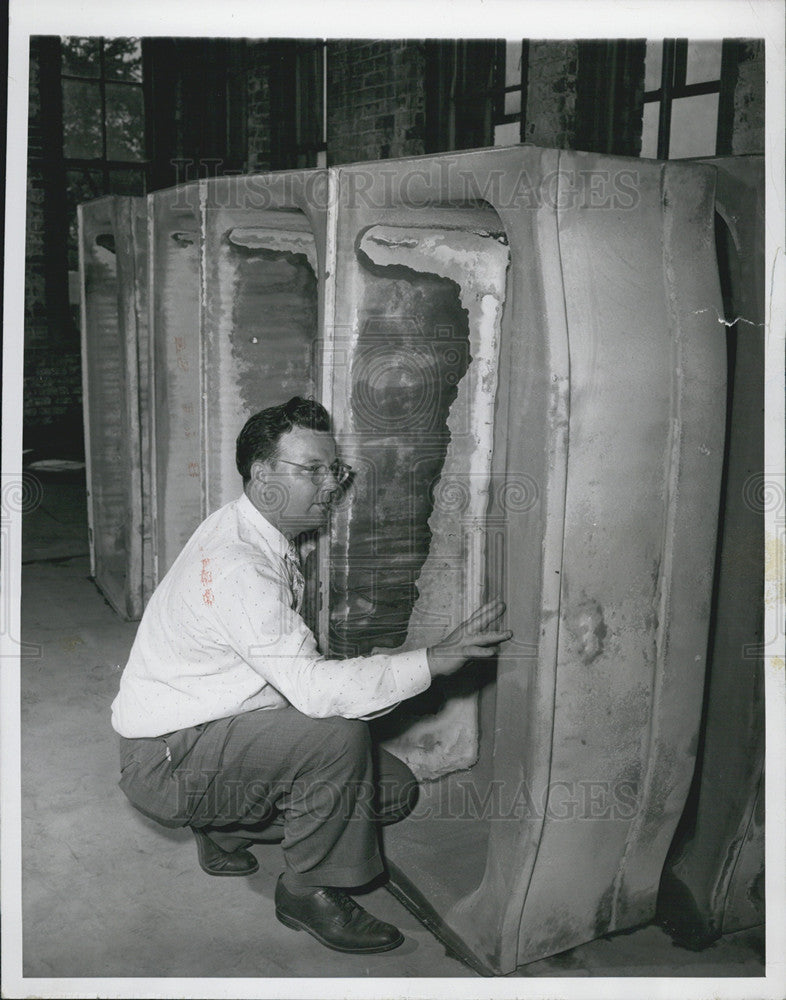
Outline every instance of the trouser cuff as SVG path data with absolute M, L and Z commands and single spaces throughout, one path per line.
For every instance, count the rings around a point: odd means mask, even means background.
M 333 866 L 322 866 L 303 873 L 296 872 L 288 866 L 287 879 L 293 886 L 309 887 L 326 886 L 344 888 L 359 887 L 371 881 L 384 871 L 384 866 L 380 856 L 377 852 L 374 856 L 359 864 L 341 868 Z

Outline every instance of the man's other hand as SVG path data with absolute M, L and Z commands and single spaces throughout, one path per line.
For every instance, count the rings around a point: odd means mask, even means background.
M 469 659 L 491 658 L 497 654 L 499 644 L 510 639 L 513 634 L 510 630 L 496 631 L 485 630 L 505 612 L 505 603 L 498 597 L 479 608 L 453 631 L 437 644 L 427 649 L 428 664 L 432 677 L 451 674 L 457 670 Z

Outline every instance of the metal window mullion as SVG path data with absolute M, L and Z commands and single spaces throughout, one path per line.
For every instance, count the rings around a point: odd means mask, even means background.
M 68 80 L 80 82 L 100 83 L 101 76 L 82 76 L 70 73 L 60 73 L 62 80 Z M 107 82 L 124 87 L 140 87 L 144 85 L 141 81 L 121 80 L 113 80 Z
M 737 81 L 739 56 L 739 43 L 735 40 L 727 39 L 722 42 L 720 79 L 719 86 L 718 118 L 716 132 L 716 155 L 730 155 L 732 151 L 732 138 L 734 111 L 734 93 Z
M 520 77 L 521 87 L 521 103 L 519 115 L 520 123 L 520 141 L 524 142 L 526 135 L 526 115 L 528 95 L 529 50 L 529 40 L 525 38 L 522 42 L 521 57 L 520 56 L 521 67 Z
M 302 50 L 296 47 L 294 55 L 294 81 L 293 92 L 294 104 L 294 147 L 296 152 L 302 141 L 304 131 L 302 117 L 303 119 L 302 82 L 303 73 L 302 64 Z
M 720 89 L 720 79 L 705 81 L 698 83 L 687 85 L 681 88 L 674 87 L 672 94 L 672 100 L 689 97 L 700 96 L 708 94 L 719 93 Z
M 322 39 L 320 44 L 321 46 L 322 68 L 322 99 L 321 103 L 322 111 L 322 127 L 321 131 L 322 143 L 322 149 L 327 150 L 327 128 L 328 118 L 327 95 L 328 90 L 327 69 L 327 39 Z
M 140 46 L 140 64 L 142 80 L 133 85 L 140 87 L 142 94 L 142 128 L 143 150 L 145 154 L 145 163 L 150 164 L 150 158 L 148 155 L 148 91 L 146 87 L 146 76 L 144 48 Z M 148 169 L 146 166 L 144 175 L 145 181 L 145 192 L 149 191 L 149 184 Z
M 448 149 L 455 149 L 457 128 L 456 123 L 458 111 L 458 67 L 460 59 L 460 42 L 454 41 L 451 45 L 451 70 L 449 91 L 448 128 Z
M 675 39 L 674 46 L 674 61 L 673 80 L 672 84 L 674 97 L 686 88 L 687 72 L 687 63 L 688 39 Z
M 657 154 L 657 159 L 668 159 L 670 138 L 672 91 L 673 93 L 674 69 L 676 41 L 672 39 L 665 39 L 663 43 L 661 86 L 661 99 L 659 115 Z
M 99 36 L 99 83 L 101 103 L 102 152 L 102 160 L 104 188 L 105 193 L 109 193 L 109 175 L 107 141 L 106 112 L 106 89 L 105 70 L 104 47 L 104 36 Z
M 506 86 L 507 70 L 507 49 L 506 42 L 497 40 L 492 69 L 492 75 L 496 77 L 493 83 L 492 94 L 492 107 L 493 123 L 505 121 L 505 100 L 506 94 L 520 88 Z
M 67 168 L 85 168 L 97 170 L 101 169 L 105 162 L 110 169 L 126 169 L 135 167 L 142 169 L 146 168 L 152 165 L 152 161 L 148 159 L 140 160 L 105 160 L 97 158 L 92 159 L 75 157 L 67 158 L 62 158 Z
M 606 43 L 606 77 L 605 140 L 601 151 L 605 153 L 612 153 L 613 138 L 616 134 L 615 125 L 618 63 L 618 44 L 624 44 L 610 41 Z

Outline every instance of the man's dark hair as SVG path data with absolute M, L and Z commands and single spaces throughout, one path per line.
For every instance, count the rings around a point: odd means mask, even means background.
M 236 465 L 245 485 L 250 479 L 251 464 L 255 461 L 265 461 L 276 456 L 279 441 L 282 435 L 297 427 L 319 431 L 331 431 L 329 412 L 319 403 L 296 395 L 286 403 L 267 408 L 250 417 L 238 436 L 236 447 Z

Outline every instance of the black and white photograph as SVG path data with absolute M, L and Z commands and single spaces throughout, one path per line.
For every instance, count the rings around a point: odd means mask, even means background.
M 2 687 L 2 997 L 278 998 L 783 998 L 786 801 L 784 370 L 784 129 L 786 4 L 779 0 L 680 3 L 559 0 L 291 4 L 62 2 L 10 3 L 5 231 L 0 668 Z

